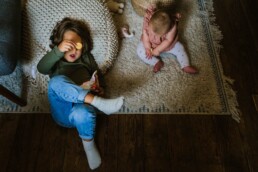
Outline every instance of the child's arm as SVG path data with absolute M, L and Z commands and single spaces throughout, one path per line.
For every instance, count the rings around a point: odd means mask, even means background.
M 64 55 L 64 53 L 59 50 L 57 46 L 55 47 L 49 52 L 44 56 L 43 57 L 39 62 L 37 66 L 38 71 L 43 74 L 50 74 L 51 70 L 58 60 L 59 61 Z
M 149 37 L 146 30 L 144 29 L 143 28 L 142 41 L 145 49 L 151 49 L 151 44 L 149 40 Z
M 150 43 L 148 34 L 146 29 L 148 28 L 150 17 L 150 11 L 147 10 L 145 15 L 144 18 L 143 26 L 142 31 L 142 41 L 144 45 L 144 48 L 147 49 L 151 49 L 151 43 Z
M 98 77 L 97 70 L 92 74 L 92 75 L 91 79 L 88 81 L 84 82 L 80 85 L 83 89 L 92 91 L 93 92 L 99 95 L 103 95 L 104 93 L 104 89 L 101 87 L 100 86 Z
M 104 79 L 104 77 L 98 66 L 98 65 L 95 60 L 93 55 L 90 53 L 88 53 L 88 55 L 83 57 L 87 57 L 83 59 L 85 60 L 84 61 L 88 63 L 90 66 L 91 73 L 95 73 L 97 70 L 97 73 L 96 78 L 95 78 L 98 83 L 98 87 L 96 88 L 92 88 L 93 90 L 91 91 L 95 91 L 98 95 L 104 95 L 104 89 L 106 85 Z
M 147 7 L 146 12 L 144 16 L 143 26 L 142 33 L 142 40 L 146 53 L 147 57 L 151 57 L 151 47 L 152 49 L 151 44 L 149 38 L 149 36 L 146 29 L 148 28 L 150 19 L 152 15 L 156 9 L 156 5 L 154 4 L 152 4 Z
M 145 50 L 145 51 L 147 58 L 151 58 L 152 56 L 152 52 L 151 43 L 150 43 L 148 34 L 146 30 L 146 29 L 143 28 L 142 40 Z
M 178 36 L 177 25 L 175 25 L 167 34 L 166 39 L 164 41 L 163 40 L 161 44 L 154 49 L 152 53 L 154 53 L 152 54 L 156 56 L 161 55 L 159 54 L 165 51 L 163 50 L 165 50 L 169 47 L 177 42 L 178 38 Z
M 91 71 L 92 73 L 96 71 L 97 71 L 98 78 L 100 87 L 103 87 L 104 89 L 105 85 L 104 77 L 103 75 L 98 66 L 98 65 L 95 60 L 93 55 L 90 53 L 89 52 L 88 58 L 84 60 L 89 60 L 89 63 L 91 67 Z

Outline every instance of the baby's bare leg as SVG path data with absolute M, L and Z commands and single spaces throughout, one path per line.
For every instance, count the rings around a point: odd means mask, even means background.
M 183 45 L 179 42 L 177 42 L 173 48 L 166 53 L 170 53 L 175 55 L 180 65 L 182 70 L 187 73 L 193 74 L 198 73 L 198 70 L 192 66 L 190 65 L 189 58 L 187 54 Z
M 137 54 L 139 58 L 147 64 L 152 65 L 150 66 L 154 66 L 158 61 L 159 63 L 159 59 L 157 57 L 153 56 L 153 57 L 148 59 L 146 55 L 145 49 L 143 44 L 141 41 L 138 45 L 137 50 Z

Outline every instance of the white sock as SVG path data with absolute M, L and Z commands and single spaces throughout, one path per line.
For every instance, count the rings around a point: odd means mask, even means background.
M 97 148 L 96 147 L 94 140 L 88 141 L 82 140 L 84 149 L 86 153 L 87 158 L 90 169 L 94 170 L 95 169 L 99 167 L 101 163 L 101 158 Z
M 108 115 L 116 112 L 122 107 L 124 98 L 123 96 L 117 98 L 111 99 L 106 99 L 96 96 L 95 95 L 91 104 L 97 108 L 101 111 Z

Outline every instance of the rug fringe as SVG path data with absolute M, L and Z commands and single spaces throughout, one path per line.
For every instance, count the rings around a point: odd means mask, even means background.
M 224 85 L 225 87 L 228 100 L 228 103 L 230 111 L 232 114 L 232 118 L 238 122 L 239 124 L 240 122 L 241 111 L 239 109 L 239 104 L 238 104 L 236 92 L 233 90 L 232 86 L 234 82 L 234 80 L 228 77 L 224 76 L 223 75 Z
M 216 54 L 218 56 L 217 60 L 218 59 L 221 71 L 221 74 L 223 78 L 223 83 L 226 91 L 225 93 L 227 97 L 228 103 L 228 108 L 232 115 L 232 117 L 236 122 L 240 123 L 241 117 L 240 119 L 241 113 L 241 112 L 239 108 L 239 104 L 238 104 L 236 92 L 234 91 L 232 87 L 234 83 L 234 79 L 231 78 L 224 75 L 223 68 L 221 61 L 219 57 L 220 51 L 223 47 L 221 44 L 221 40 L 223 39 L 223 35 L 219 28 L 219 27 L 216 23 L 216 18 L 214 13 L 213 2 L 212 0 L 206 0 L 205 3 L 208 12 L 204 12 L 200 14 L 205 15 L 209 17 L 209 21 L 212 33 L 212 40 L 213 38 Z

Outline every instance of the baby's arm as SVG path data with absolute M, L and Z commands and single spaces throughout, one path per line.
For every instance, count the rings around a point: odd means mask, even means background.
M 142 39 L 143 43 L 146 53 L 147 57 L 151 57 L 151 44 L 149 40 L 149 37 L 146 31 L 147 30 L 143 30 L 143 32 Z
M 142 33 L 142 41 L 146 52 L 147 58 L 151 58 L 152 57 L 151 48 L 152 50 L 151 44 L 149 38 L 149 36 L 147 32 L 147 27 L 148 29 L 150 19 L 152 15 L 156 9 L 156 5 L 152 4 L 150 5 L 149 5 L 144 16 L 143 26 Z
M 152 54 L 156 56 L 161 55 L 159 54 L 165 51 L 163 50 L 165 50 L 172 45 L 173 45 L 177 42 L 178 38 L 178 36 L 177 25 L 175 25 L 167 34 L 166 39 L 164 41 L 163 40 L 161 44 L 154 49 Z

